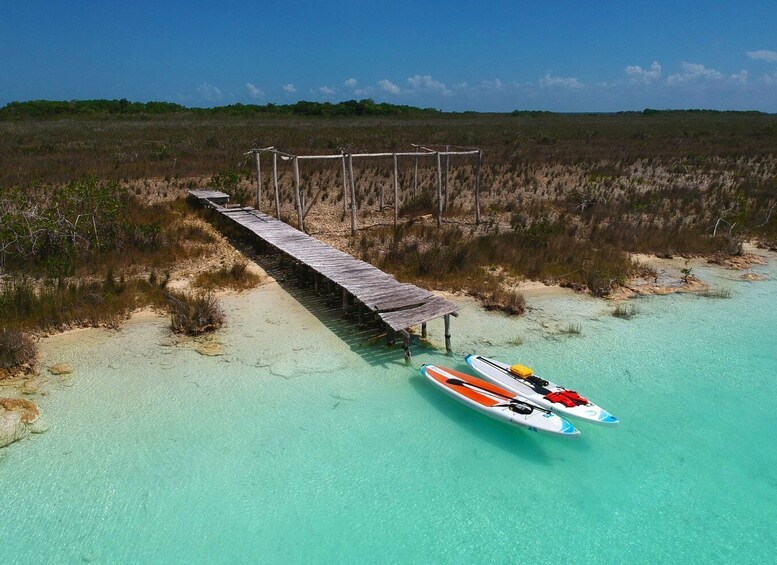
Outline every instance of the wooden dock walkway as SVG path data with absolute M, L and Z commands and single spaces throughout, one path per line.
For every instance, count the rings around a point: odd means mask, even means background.
M 190 190 L 189 195 L 255 235 L 278 251 L 313 271 L 315 277 L 321 277 L 341 288 L 343 295 L 343 307 L 346 313 L 352 300 L 358 309 L 364 308 L 380 317 L 388 328 L 403 335 L 405 354 L 409 358 L 409 328 L 422 325 L 422 337 L 426 337 L 426 322 L 440 318 L 444 318 L 446 350 L 450 351 L 450 316 L 458 316 L 458 308 L 455 303 L 411 284 L 403 283 L 372 265 L 334 248 L 304 233 L 281 221 L 250 207 L 227 207 L 228 194 L 211 190 Z

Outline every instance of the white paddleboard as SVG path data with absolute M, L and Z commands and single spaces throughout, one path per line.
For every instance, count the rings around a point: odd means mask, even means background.
M 510 365 L 478 355 L 470 354 L 465 358 L 468 365 L 486 379 L 501 387 L 505 388 L 522 398 L 558 414 L 577 418 L 591 422 L 610 426 L 619 424 L 619 420 L 599 406 L 591 402 L 574 391 L 532 375 L 525 379 L 510 372 Z

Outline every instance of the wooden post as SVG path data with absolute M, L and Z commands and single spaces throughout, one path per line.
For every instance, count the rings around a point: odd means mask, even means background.
M 446 314 L 444 317 L 445 335 L 445 340 L 446 352 L 451 353 L 452 351 L 451 343 L 450 326 L 450 315 Z
M 348 303 L 349 301 L 348 296 L 348 292 L 344 287 L 342 291 L 343 301 L 343 315 L 347 317 L 348 311 Z
M 403 344 L 402 346 L 405 360 L 408 364 L 411 360 L 410 343 L 410 335 L 408 331 L 404 330 L 402 331 L 403 339 Z
M 482 151 L 479 151 L 477 157 L 476 171 L 475 180 L 475 213 L 476 225 L 480 225 L 479 224 L 481 220 L 480 209 L 480 185 L 481 173 L 482 155 Z
M 347 204 L 347 194 L 348 190 L 347 186 L 347 182 L 346 163 L 345 154 L 343 151 L 342 164 L 342 174 L 343 192 L 342 196 L 343 204 L 343 212 L 345 215 Z
M 260 153 L 258 150 L 255 154 L 256 165 L 257 175 L 257 182 L 256 205 L 256 209 L 261 211 L 262 182 L 261 172 Z
M 396 230 L 398 222 L 398 198 L 399 190 L 398 169 L 398 165 L 397 156 L 394 152 L 393 159 L 393 163 L 394 167 L 393 172 L 394 198 L 394 229 Z
M 278 180 L 277 153 L 273 153 L 273 179 L 274 191 L 276 210 L 276 215 L 279 220 L 280 218 L 280 208 L 279 189 Z
M 349 174 L 351 194 L 351 235 L 355 236 L 357 231 L 356 222 L 356 196 L 355 183 L 353 169 L 353 157 L 349 154 L 348 156 Z
M 293 170 L 295 191 L 296 199 L 296 203 L 298 215 L 298 224 L 299 230 L 304 232 L 304 221 L 302 207 L 300 187 L 299 170 L 298 158 L 295 156 L 293 159 Z
M 427 323 L 425 322 L 423 322 L 421 328 L 421 337 L 425 339 L 426 337 L 427 339 Z
M 418 182 L 418 170 L 419 156 L 416 154 L 415 158 L 414 171 L 413 197 L 415 198 L 417 196 Z M 417 149 L 416 149 L 416 153 L 419 150 Z
M 302 220 L 304 225 L 304 220 L 306 216 L 306 215 L 305 211 L 307 207 L 306 204 L 306 191 L 300 180 L 300 199 L 301 205 L 303 212 L 303 216 Z
M 379 196 L 379 209 L 381 213 L 382 213 L 385 206 L 385 201 L 384 192 L 385 188 L 382 182 L 380 183 Z
M 437 226 L 440 227 L 441 226 L 442 204 L 442 182 L 441 163 L 441 159 L 440 154 L 439 152 L 436 153 L 437 169 Z
M 446 153 L 445 158 L 445 174 L 444 197 L 444 210 L 448 211 L 449 193 L 449 171 L 450 157 L 447 153 L 449 150 L 449 146 L 446 145 L 445 148 Z
M 314 281 L 314 292 L 319 295 L 319 274 L 316 272 L 313 273 Z

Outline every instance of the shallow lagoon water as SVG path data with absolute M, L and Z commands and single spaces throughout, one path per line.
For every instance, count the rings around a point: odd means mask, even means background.
M 431 347 L 415 343 L 412 365 L 404 365 L 399 347 L 390 351 L 366 339 L 315 300 L 274 284 L 225 300 L 229 324 L 216 338 L 225 345 L 223 357 L 200 356 L 192 344 L 170 345 L 165 319 L 135 319 L 118 332 L 87 330 L 47 339 L 42 362 L 70 362 L 76 370 L 71 377 L 50 377 L 47 396 L 37 398 L 51 430 L 0 451 L 0 545 L 5 563 L 133 562 L 138 563 L 247 562 L 433 563 L 580 562 L 772 562 L 777 545 L 777 416 L 774 408 L 777 397 L 777 268 L 756 268 L 770 279 L 762 282 L 731 281 L 736 274 L 703 273 L 713 284 L 731 289 L 731 300 L 676 296 L 636 300 L 638 315 L 629 321 L 611 317 L 611 304 L 575 296 L 530 299 L 531 312 L 523 320 L 486 312 L 464 299 L 461 317 L 452 322 L 455 357 L 443 354 L 441 321 L 429 324 Z M 572 441 L 511 428 L 473 412 L 434 390 L 419 374 L 419 365 L 430 362 L 466 370 L 463 355 L 472 351 L 534 366 L 536 372 L 581 391 L 623 420 L 616 430 L 579 423 L 584 436 Z M 582 327 L 580 336 L 561 335 L 555 331 L 572 323 Z

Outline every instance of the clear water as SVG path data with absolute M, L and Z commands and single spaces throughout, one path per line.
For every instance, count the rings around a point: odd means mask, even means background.
M 405 366 L 400 351 L 371 344 L 319 304 L 272 285 L 227 300 L 229 327 L 220 334 L 225 356 L 201 357 L 190 344 L 169 346 L 164 320 L 135 320 L 119 332 L 92 330 L 47 339 L 44 362 L 71 362 L 76 369 L 72 377 L 52 377 L 39 401 L 51 430 L 0 451 L 0 545 L 3 563 L 129 562 L 134 563 L 351 563 L 540 563 L 773 562 L 777 543 L 777 346 L 777 268 L 759 268 L 770 280 L 750 283 L 707 276 L 734 293 L 729 301 L 682 296 L 638 300 L 639 315 L 629 321 L 612 318 L 608 303 L 572 297 L 534 299 L 525 320 L 485 312 L 467 300 L 453 327 L 455 358 L 416 344 L 412 366 Z M 598 401 L 624 422 L 615 430 L 579 424 L 584 436 L 578 441 L 539 435 L 492 421 L 443 396 L 422 380 L 417 367 L 429 362 L 466 369 L 462 356 L 472 351 L 526 364 Z M 553 334 L 570 323 L 581 325 L 579 337 Z M 441 345 L 442 323 L 430 324 L 432 344 Z

